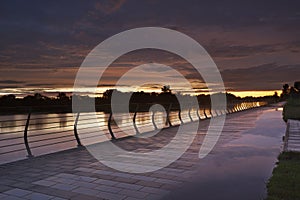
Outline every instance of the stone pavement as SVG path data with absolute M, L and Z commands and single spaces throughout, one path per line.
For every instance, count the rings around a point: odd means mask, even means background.
M 141 174 L 126 173 L 111 169 L 98 162 L 85 148 L 78 148 L 6 164 L 0 166 L 0 199 L 78 199 L 127 199 L 218 199 L 258 199 L 263 197 L 265 190 L 264 185 L 270 176 L 278 154 L 280 150 L 281 138 L 284 133 L 285 125 L 281 118 L 281 112 L 271 107 L 263 107 L 228 115 L 221 137 L 213 151 L 203 159 L 198 159 L 198 153 L 210 120 L 204 120 L 200 122 L 198 133 L 190 148 L 178 160 L 166 167 L 157 171 Z M 117 141 L 116 144 L 125 149 L 133 151 L 157 149 L 166 144 L 175 133 L 178 127 L 171 127 L 150 138 L 130 138 Z
M 293 151 L 300 152 L 300 121 L 298 120 L 293 120 L 289 119 L 287 123 L 287 127 L 285 136 L 284 141 L 284 151 Z

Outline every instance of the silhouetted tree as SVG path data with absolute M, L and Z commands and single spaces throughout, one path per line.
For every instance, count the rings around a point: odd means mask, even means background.
M 5 95 L 0 98 L 0 105 L 4 105 L 13 106 L 16 102 L 16 96 L 12 94 L 8 94 L 10 95 Z
M 297 92 L 300 92 L 300 81 L 296 81 L 294 84 L 294 88 L 299 91 Z
M 281 96 L 280 96 L 282 100 L 285 100 L 289 97 L 290 89 L 288 84 L 284 84 L 283 87 Z
M 61 92 L 59 92 L 57 96 L 57 99 L 62 100 L 69 100 L 69 97 L 65 94 L 67 93 Z
M 164 85 L 161 89 L 163 93 L 171 93 L 170 85 Z
M 112 89 L 108 89 L 110 90 L 106 90 L 103 94 L 103 98 L 106 99 L 111 99 L 112 94 L 114 90 Z
M 43 96 L 39 93 L 35 93 L 34 96 L 35 100 L 39 100 L 43 99 Z
M 12 94 L 8 94 L 10 95 L 6 95 L 6 99 L 9 100 L 15 100 L 16 98 L 16 96 Z

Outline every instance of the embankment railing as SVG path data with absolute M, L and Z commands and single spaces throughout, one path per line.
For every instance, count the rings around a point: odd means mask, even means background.
M 140 111 L 137 104 L 135 111 L 129 114 L 119 113 L 114 115 L 110 112 L 102 112 L 90 113 L 86 112 L 80 113 L 41 113 L 29 112 L 28 115 L 4 115 L 0 116 L 0 163 L 8 162 L 26 157 L 31 157 L 57 151 L 79 147 L 111 139 L 115 140 L 129 135 L 123 132 L 133 133 L 130 135 L 140 134 L 145 132 L 200 120 L 208 119 L 212 117 L 233 113 L 261 106 L 268 104 L 265 102 L 240 102 L 236 103 L 228 104 L 226 110 L 211 110 L 211 108 L 201 106 L 197 109 L 191 107 L 183 110 L 179 110 L 173 109 L 171 104 L 165 106 L 166 113 L 162 112 Z M 116 122 L 120 122 L 117 126 Z

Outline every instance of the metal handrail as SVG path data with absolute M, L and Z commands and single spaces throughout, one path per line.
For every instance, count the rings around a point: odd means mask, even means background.
M 51 127 L 40 128 L 30 129 L 30 131 L 36 131 L 43 130 L 52 129 L 61 128 L 61 126 L 49 126 Z M 66 125 L 68 126 L 63 126 L 64 128 L 73 127 L 73 125 Z M 49 125 L 47 124 L 42 124 L 45 125 Z
M 136 117 L 139 106 L 138 104 L 137 104 L 135 112 L 133 118 L 133 125 L 137 135 L 138 134 L 140 133 L 136 125 Z
M 16 125 L 13 125 L 9 126 L 1 126 L 0 128 L 14 128 L 15 126 Z M 22 124 L 20 125 L 18 125 L 22 127 L 26 125 Z
M 232 104 L 228 104 L 226 110 L 213 110 L 209 107 L 199 107 L 198 109 L 187 107 L 183 110 L 172 108 L 172 104 L 163 104 L 167 112 L 155 112 L 145 111 L 141 108 L 139 113 L 139 104 L 135 104 L 136 106 L 134 113 L 130 113 L 130 118 L 119 127 L 114 125 L 114 117 L 111 112 L 99 112 L 87 113 L 89 112 L 77 113 L 75 120 L 73 115 L 68 114 L 60 116 L 32 117 L 32 112 L 29 112 L 26 119 L 6 120 L 0 122 L 4 123 L 2 128 L 0 124 L 1 136 L 3 135 L 8 138 L 0 138 L 0 141 L 12 141 L 10 144 L 0 144 L 0 148 L 2 149 L 1 155 L 26 150 L 28 158 L 33 157 L 31 149 L 69 142 L 76 141 L 78 147 L 83 146 L 81 139 L 85 141 L 87 139 L 107 135 L 109 134 L 112 140 L 117 139 L 114 133 L 119 133 L 126 130 L 135 130 L 136 133 L 140 133 L 142 128 L 148 127 L 155 130 L 162 126 L 165 128 L 175 125 L 179 125 L 183 123 L 189 123 L 198 120 L 208 119 L 211 117 L 215 117 L 240 111 L 265 105 L 263 102 L 239 102 Z M 53 120 L 65 118 L 64 123 L 75 122 L 71 125 L 54 125 L 62 122 Z M 95 119 L 95 117 L 88 117 L 95 115 L 96 114 L 98 124 L 87 121 L 90 120 Z M 115 117 L 123 117 L 129 114 L 127 113 L 117 113 Z M 12 131 L 8 129 L 13 127 L 24 128 L 23 130 L 18 130 Z M 18 146 L 23 144 L 26 148 L 18 148 L 10 150 L 13 146 Z M 167 120 L 158 124 L 156 116 L 157 117 Z M 29 123 L 35 120 L 48 120 L 45 122 Z M 36 125 L 43 125 L 40 127 L 29 129 L 29 126 L 34 126 Z M 50 142 L 45 144 L 34 146 L 46 140 Z M 7 137 L 13 134 L 19 134 L 23 132 L 22 136 L 16 135 L 12 137 Z M 9 122 L 13 122 L 17 125 L 4 125 Z M 57 128 L 69 128 L 66 130 L 54 130 Z M 107 126 L 99 126 L 102 122 L 107 123 Z M 101 134 L 97 134 L 99 129 L 106 133 Z M 51 142 L 50 141 L 63 139 L 61 138 L 66 138 L 61 141 Z M 23 138 L 23 142 L 14 141 Z M 44 130 L 52 130 L 51 132 L 44 132 Z M 146 121 L 143 121 L 144 117 L 148 117 Z M 62 134 L 67 132 L 71 134 L 63 135 Z M 43 138 L 43 136 L 48 136 L 48 135 L 52 137 Z M 37 131 L 43 131 L 42 133 L 38 133 Z M 184 111 L 185 115 L 181 115 Z M 91 126 L 83 126 L 85 125 L 93 125 Z M 147 104 L 148 107 L 152 104 Z M 25 124 L 21 123 L 23 120 Z M 33 133 L 29 135 L 30 131 Z M 38 113 L 39 115 L 43 113 Z M 79 129 L 84 131 L 79 131 Z
M 98 135 L 94 136 L 96 135 L 91 135 L 93 136 L 83 137 L 82 138 L 83 140 L 93 138 L 100 136 Z M 104 135 L 100 135 L 103 136 L 107 134 L 102 134 Z M 94 131 L 94 133 L 95 133 L 95 132 Z
M 18 119 L 14 120 L 16 119 L 8 120 L 0 121 L 0 123 L 5 122 L 3 123 L 10 122 L 24 121 L 28 119 L 26 118 L 22 119 Z
M 24 143 L 28 154 L 27 157 L 32 158 L 30 157 L 34 157 L 33 156 L 28 143 L 28 128 L 31 114 L 31 110 L 28 115 L 28 116 L 25 127 L 24 134 Z
M 18 142 L 20 143 L 15 143 L 1 146 L 1 148 L 14 146 L 19 145 L 24 145 L 24 143 L 22 142 Z
M 108 125 L 108 129 L 111 136 L 111 139 L 114 140 L 117 138 L 115 137 L 111 127 L 112 113 L 112 111 L 109 116 Z
M 80 128 L 80 130 L 89 129 L 95 128 L 98 127 L 99 128 L 98 124 L 97 126 L 93 126 Z M 102 130 L 104 129 L 99 129 Z M 78 125 L 77 124 L 77 126 L 78 126 Z M 81 134 L 82 134 L 82 133 L 81 132 Z
M 80 139 L 78 135 L 77 128 L 78 121 L 80 114 L 80 112 L 78 112 L 75 120 L 74 127 L 74 135 L 76 139 L 77 143 L 77 146 L 80 147 L 82 146 Z
M 73 131 L 71 129 L 69 130 L 64 130 L 59 132 L 53 131 L 55 132 L 49 132 L 37 134 L 30 135 L 29 137 L 32 138 L 39 137 L 40 136 L 51 135 L 63 133 Z
M 17 152 L 25 150 L 25 148 L 20 149 L 12 150 L 4 152 L 0 152 L 0 155 L 4 155 L 5 154 Z M 22 145 L 23 145 L 23 144 L 22 143 Z
M 44 145 L 40 145 L 32 147 L 32 149 L 35 149 L 41 147 L 49 146 L 58 144 L 63 143 L 69 142 L 73 142 L 75 140 L 71 139 L 73 140 L 61 141 L 57 142 Z
M 48 141 L 58 139 L 70 137 L 73 137 L 73 135 L 62 135 L 64 136 L 60 136 L 55 138 L 49 138 L 47 139 Z M 31 141 L 32 144 L 43 141 L 46 141 L 43 139 L 39 139 L 37 140 Z
M 15 136 L 17 137 L 6 138 L 0 139 L 0 141 L 2 141 L 13 140 L 22 138 L 25 136 Z M 22 130 L 22 132 L 23 132 L 23 131 Z
M 172 124 L 170 120 L 170 112 L 172 105 L 172 103 L 171 103 L 168 108 L 167 112 L 166 121 L 166 125 L 169 124 L 167 125 L 172 126 Z
M 93 133 L 97 133 L 95 132 L 100 133 L 97 131 L 90 131 L 88 132 L 80 132 L 81 139 L 82 139 L 86 138 L 83 136 Z M 108 132 L 103 134 L 99 134 L 96 136 L 101 136 L 109 134 Z
M 17 133 L 23 133 L 24 132 L 24 128 L 23 130 L 16 131 L 2 132 L 1 131 L 0 135 L 12 134 Z

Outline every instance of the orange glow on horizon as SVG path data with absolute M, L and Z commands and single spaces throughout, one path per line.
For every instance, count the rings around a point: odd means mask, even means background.
M 5 88 L 1 91 L 0 92 L 0 96 L 5 95 L 11 94 L 15 94 L 18 97 L 22 97 L 30 94 L 32 95 L 37 92 L 44 93 L 48 93 L 47 97 L 48 96 L 56 96 L 55 92 L 56 93 L 61 92 L 73 93 L 73 88 L 71 87 L 66 87 L 64 88 L 45 88 L 41 89 L 27 88 L 21 88 L 13 89 L 15 90 L 9 89 L 7 92 Z M 226 92 L 242 98 L 249 96 L 255 97 L 272 96 L 276 91 L 280 97 L 280 95 L 282 91 L 280 90 L 275 90 L 255 91 L 233 91 L 227 90 Z M 98 87 L 95 91 L 94 88 L 84 88 L 80 89 L 83 94 L 91 96 L 96 96 L 101 97 L 103 92 L 104 92 L 109 89 L 115 89 L 114 87 L 108 87 Z M 123 92 L 138 91 L 143 91 L 149 93 L 153 92 L 160 93 L 162 89 L 158 88 L 134 88 L 136 89 L 129 87 L 121 87 L 116 89 L 118 89 L 118 90 Z M 207 95 L 210 93 L 208 92 L 197 92 L 189 91 L 191 92 L 186 91 L 181 93 L 184 94 L 198 95 L 202 94 Z M 177 90 L 173 90 L 174 93 Z M 96 92 L 95 94 L 93 93 Z
M 255 97 L 270 96 L 274 95 L 275 91 L 280 97 L 281 91 L 282 90 L 269 90 L 267 91 L 227 91 L 227 92 L 232 94 L 236 96 L 242 97 L 243 98 L 249 96 Z

